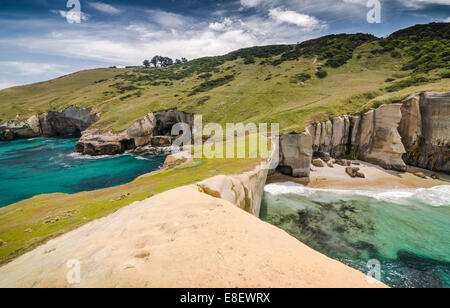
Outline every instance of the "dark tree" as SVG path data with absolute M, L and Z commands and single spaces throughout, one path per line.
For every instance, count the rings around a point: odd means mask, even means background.
M 185 63 L 189 61 L 184 57 L 181 58 L 182 63 Z
M 147 68 L 150 67 L 151 64 L 149 60 L 144 60 L 143 62 L 143 66 Z
M 158 56 L 154 56 L 150 62 L 152 63 L 155 68 L 157 67 L 160 61 L 160 59 L 161 57 L 157 55 Z
M 173 65 L 173 60 L 171 58 L 167 57 L 161 57 L 160 60 L 160 65 L 163 67 L 167 67 Z
M 183 63 L 180 59 L 176 59 L 175 61 L 175 65 L 176 63 L 178 65 Z

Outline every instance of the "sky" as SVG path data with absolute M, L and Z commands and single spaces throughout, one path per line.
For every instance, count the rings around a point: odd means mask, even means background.
M 439 22 L 450 22 L 450 0 L 213 0 L 130 0 L 126 1 L 112 0 L 0 0 L 0 89 L 47 80 L 85 69 L 114 66 L 138 65 L 155 55 L 192 59 L 205 56 L 221 55 L 240 48 L 273 44 L 295 43 L 329 34 L 340 33 L 370 33 L 380 37 L 386 36 L 397 30 L 420 23 Z M 380 4 L 380 23 L 369 23 L 366 15 Z

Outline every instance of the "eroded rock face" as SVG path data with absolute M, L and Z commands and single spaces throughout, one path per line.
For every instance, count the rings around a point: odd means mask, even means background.
M 313 154 L 313 141 L 309 132 L 304 132 L 306 133 L 291 135 L 285 135 L 280 137 L 280 161 L 278 169 L 284 174 L 300 178 L 305 177 L 309 177 L 310 173 L 310 167 Z
M 198 187 L 205 193 L 214 197 L 224 199 L 234 204 L 243 210 L 259 218 L 261 203 L 265 185 L 267 180 L 268 170 L 262 166 L 258 166 L 255 170 L 241 174 L 228 176 L 221 175 L 208 179 L 197 184 Z
M 306 128 L 306 132 L 312 136 L 312 147 L 315 157 L 320 157 L 326 161 L 329 156 L 336 158 L 347 156 L 363 160 L 377 164 L 385 168 L 400 171 L 406 171 L 406 163 L 414 166 L 437 171 L 450 172 L 450 92 L 444 93 L 437 93 L 429 92 L 409 96 L 399 104 L 384 105 L 375 110 L 371 110 L 359 115 L 338 117 L 330 121 L 317 123 Z M 291 136 L 282 138 L 280 144 L 286 148 L 289 155 L 289 165 L 303 164 L 309 156 L 309 151 L 303 149 L 293 154 L 291 148 L 287 146 L 292 143 L 295 138 Z M 284 173 L 290 174 L 289 168 Z
M 376 110 L 371 110 L 363 114 L 354 116 L 344 116 L 335 118 L 331 121 L 316 124 L 315 134 L 312 139 L 316 141 L 313 146 L 315 156 L 320 157 L 326 157 L 330 155 L 335 158 L 339 158 L 347 155 L 364 160 L 375 163 L 387 169 L 392 169 L 402 171 L 406 170 L 406 165 L 402 159 L 405 149 L 402 144 L 400 135 L 397 129 L 402 117 L 400 104 L 394 104 L 392 105 L 384 105 Z M 317 135 L 320 126 L 320 139 Z
M 399 129 L 407 154 L 403 157 L 408 164 L 431 170 L 439 171 L 450 172 L 450 92 L 444 93 L 439 93 L 430 92 L 411 96 L 404 100 L 402 108 L 402 119 Z
M 392 104 L 388 105 L 384 105 L 374 111 L 373 119 L 373 132 L 370 137 L 364 138 L 365 142 L 370 139 L 370 143 L 364 143 L 362 147 L 359 150 L 359 155 L 363 160 L 374 163 L 386 169 L 391 169 L 401 171 L 406 171 L 406 165 L 402 158 L 406 151 L 402 143 L 398 128 L 402 118 L 401 109 L 402 104 Z
M 174 137 L 164 136 L 171 133 L 172 126 L 178 123 L 185 123 L 192 126 L 193 122 L 193 115 L 175 110 L 163 111 L 148 114 L 143 119 L 136 122 L 128 129 L 118 134 L 110 132 L 106 133 L 102 133 L 96 130 L 89 130 L 85 131 L 76 146 L 76 151 L 83 154 L 94 155 L 110 155 L 122 153 L 128 150 L 133 150 L 139 147 L 150 144 L 157 147 L 164 146 L 162 147 L 171 146 Z
M 48 137 L 57 136 L 81 136 L 81 132 L 87 129 L 91 124 L 97 120 L 95 116 L 91 115 L 91 109 L 83 109 L 72 106 L 62 111 L 52 112 L 39 115 L 34 115 L 24 122 L 10 121 L 0 126 L 0 141 L 11 140 L 44 136 Z

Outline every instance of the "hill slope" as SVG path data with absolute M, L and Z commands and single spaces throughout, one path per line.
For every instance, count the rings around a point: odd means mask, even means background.
M 99 69 L 84 71 L 45 82 L 0 91 L 0 123 L 16 118 L 25 119 L 37 113 L 64 109 L 69 106 L 90 107 L 102 116 L 94 126 L 102 130 L 122 131 L 150 112 L 174 108 L 191 113 L 203 114 L 205 121 L 222 123 L 233 122 L 279 122 L 283 132 L 301 131 L 308 123 L 343 114 L 356 112 L 384 102 L 395 101 L 409 94 L 424 91 L 449 91 L 450 87 L 448 79 L 450 68 L 450 23 L 433 23 L 426 25 L 419 25 L 396 32 L 386 39 L 380 39 L 366 34 L 332 35 L 294 45 L 277 45 L 242 49 L 223 56 L 202 58 L 166 68 L 150 69 L 141 68 L 111 69 Z

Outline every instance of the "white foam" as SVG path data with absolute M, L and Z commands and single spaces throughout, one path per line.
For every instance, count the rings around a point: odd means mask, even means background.
M 290 182 L 284 183 L 276 183 L 265 186 L 265 192 L 274 195 L 294 194 L 309 197 L 313 196 L 321 192 L 332 193 L 338 196 L 364 196 L 374 198 L 381 201 L 402 204 L 410 204 L 411 201 L 419 201 L 436 207 L 443 206 L 450 206 L 450 185 L 439 186 L 427 189 L 400 189 L 373 191 L 353 190 L 319 189 L 309 188 L 302 185 Z
M 133 155 L 129 152 L 126 152 L 122 154 L 110 155 L 103 155 L 95 156 L 87 155 L 75 152 L 73 153 L 67 155 L 67 156 L 73 159 L 95 160 L 104 159 L 108 159 L 115 158 L 123 156 L 129 156 Z

